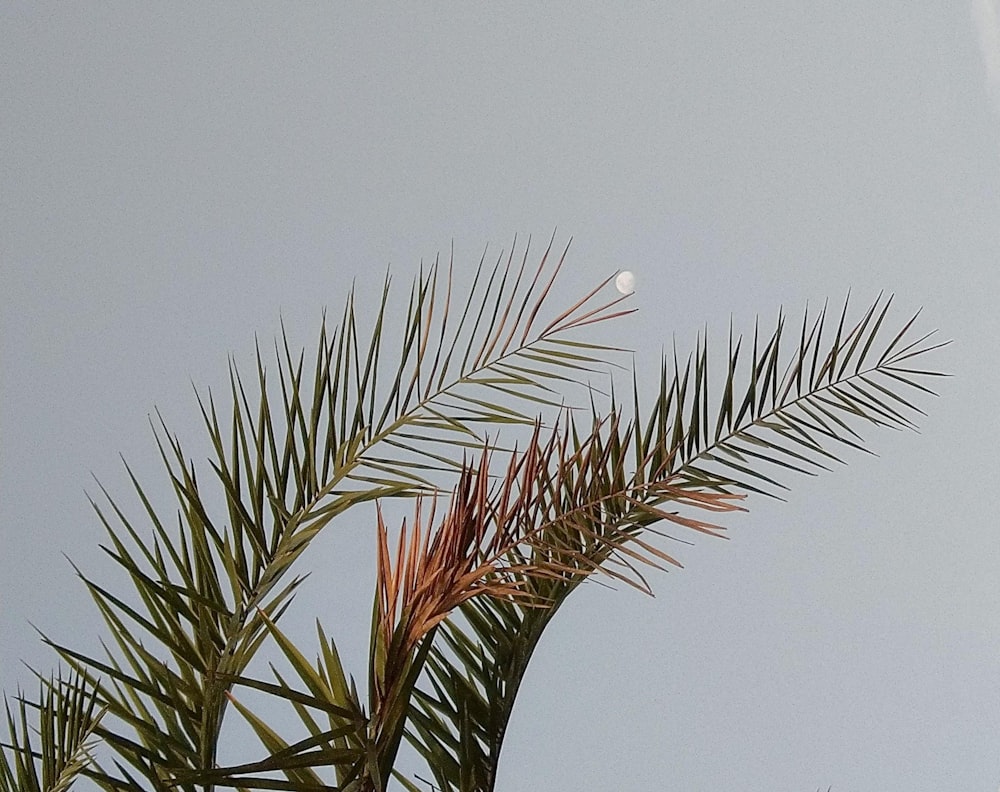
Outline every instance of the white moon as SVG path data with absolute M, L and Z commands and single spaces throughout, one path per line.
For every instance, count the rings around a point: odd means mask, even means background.
M 615 282 L 615 286 L 618 291 L 623 294 L 630 294 L 634 292 L 635 282 L 635 277 L 632 272 L 627 270 L 619 273 L 616 278 Z

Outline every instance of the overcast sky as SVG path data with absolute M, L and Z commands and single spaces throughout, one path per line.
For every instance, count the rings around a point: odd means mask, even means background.
M 499 789 L 854 790 L 995 790 L 1000 782 L 1000 597 L 997 465 L 1000 250 L 1000 37 L 996 1 L 672 2 L 637 4 L 388 4 L 262 4 L 4 3 L 0 17 L 0 679 L 8 694 L 31 678 L 18 661 L 51 666 L 28 621 L 58 638 L 94 645 L 101 624 L 62 553 L 95 574 L 108 568 L 96 546 L 102 534 L 84 496 L 96 477 L 128 500 L 120 452 L 150 485 L 164 487 L 146 417 L 158 405 L 173 430 L 196 446 L 201 428 L 190 384 L 223 387 L 229 355 L 250 364 L 255 334 L 269 340 L 283 315 L 296 344 L 311 345 L 323 306 L 338 309 L 352 278 L 364 292 L 389 264 L 401 284 L 453 241 L 463 267 L 526 236 L 572 238 L 564 302 L 621 267 L 636 272 L 638 314 L 618 324 L 618 338 L 650 372 L 664 343 L 689 348 L 700 328 L 723 340 L 731 315 L 737 328 L 852 291 L 860 304 L 891 290 L 903 315 L 924 306 L 923 325 L 957 342 L 935 360 L 952 373 L 917 433 L 873 433 L 874 457 L 852 456 L 849 465 L 817 479 L 795 479 L 787 503 L 752 501 L 750 513 L 730 522 L 731 541 L 702 539 L 682 553 L 685 570 L 655 579 L 656 599 L 587 586 L 556 619 L 525 682 L 506 746 Z M 305 601 L 326 609 L 324 624 L 363 639 L 370 591 L 351 575 L 351 562 L 372 537 L 362 525 L 321 542 Z

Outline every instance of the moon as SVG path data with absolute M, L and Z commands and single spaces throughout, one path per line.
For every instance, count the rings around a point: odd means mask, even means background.
M 623 294 L 630 294 L 634 292 L 635 282 L 635 277 L 632 272 L 627 270 L 619 273 L 615 280 L 615 286 L 618 291 Z

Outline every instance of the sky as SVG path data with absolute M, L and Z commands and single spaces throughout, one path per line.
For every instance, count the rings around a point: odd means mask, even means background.
M 511 722 L 498 789 L 995 790 L 1000 782 L 1000 589 L 996 475 L 1000 256 L 1000 14 L 996 2 L 676 2 L 665 3 L 399 4 L 5 3 L 0 9 L 0 556 L 0 681 L 8 694 L 32 680 L 21 659 L 45 670 L 54 663 L 31 625 L 56 638 L 96 645 L 101 624 L 65 556 L 95 576 L 106 570 L 100 527 L 86 500 L 96 477 L 113 493 L 128 497 L 120 453 L 149 485 L 165 487 L 147 421 L 154 408 L 195 449 L 201 437 L 193 386 L 222 388 L 230 355 L 250 366 L 256 337 L 271 340 L 284 322 L 295 344 L 312 345 L 323 308 L 339 309 L 351 282 L 372 298 L 388 265 L 400 285 L 452 244 L 462 273 L 517 240 L 573 239 L 564 279 L 565 305 L 620 268 L 636 273 L 635 313 L 613 330 L 651 386 L 662 346 L 692 347 L 700 329 L 722 342 L 731 320 L 737 329 L 851 293 L 861 306 L 883 290 L 895 293 L 899 321 L 922 306 L 921 325 L 955 341 L 933 361 L 949 373 L 916 432 L 874 432 L 866 454 L 817 479 L 793 478 L 786 503 L 757 499 L 729 524 L 729 541 L 701 538 L 681 553 L 685 569 L 652 579 L 656 597 L 588 585 L 571 600 L 542 642 Z M 350 573 L 372 548 L 371 526 L 352 525 L 319 541 L 298 616 L 307 626 L 320 608 L 326 624 L 363 643 L 371 585 Z M 347 652 L 360 675 L 363 646 Z

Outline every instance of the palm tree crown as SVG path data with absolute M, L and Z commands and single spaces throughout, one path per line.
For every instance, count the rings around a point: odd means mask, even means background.
M 880 296 L 855 318 L 823 309 L 791 327 L 782 314 L 771 332 L 730 337 L 721 376 L 712 378 L 704 339 L 685 361 L 664 357 L 652 401 L 643 404 L 634 381 L 625 401 L 590 384 L 622 351 L 588 339 L 586 328 L 630 313 L 625 297 L 603 298 L 613 276 L 567 308 L 551 308 L 553 286 L 566 255 L 554 256 L 551 242 L 536 266 L 513 250 L 489 266 L 483 256 L 465 300 L 453 297 L 452 262 L 419 272 L 400 318 L 387 275 L 371 329 L 358 325 L 352 292 L 334 329 L 324 322 L 310 365 L 281 335 L 270 370 L 260 349 L 250 381 L 232 364 L 227 398 L 199 394 L 198 403 L 212 449 L 207 469 L 197 470 L 161 419 L 152 428 L 178 507 L 173 528 L 130 471 L 140 516 L 131 515 L 104 491 L 93 507 L 107 530 L 106 549 L 132 586 L 122 593 L 79 573 L 107 624 L 106 655 L 94 656 L 47 638 L 69 669 L 68 676 L 40 676 L 40 696 L 7 701 L 9 742 L 0 753 L 0 792 L 61 792 L 82 776 L 111 792 L 209 788 L 382 791 L 393 781 L 412 791 L 430 784 L 399 772 L 397 759 L 404 739 L 425 759 L 434 787 L 451 792 L 491 791 L 517 692 L 541 635 L 566 598 L 586 579 L 598 574 L 647 590 L 646 570 L 681 565 L 666 549 L 671 530 L 720 535 L 723 514 L 742 509 L 747 493 L 781 494 L 785 472 L 817 473 L 848 448 L 866 450 L 859 430 L 866 425 L 909 428 L 918 410 L 910 394 L 928 390 L 920 358 L 942 344 L 914 331 L 916 316 L 890 331 L 887 323 L 892 299 Z M 379 505 L 374 516 L 377 558 L 367 673 L 361 682 L 344 668 L 337 644 L 317 620 L 317 647 L 301 650 L 278 627 L 304 577 L 293 569 L 316 535 L 353 506 L 411 498 L 413 515 L 394 531 Z M 261 758 L 235 766 L 220 761 L 218 744 L 234 709 L 258 734 Z M 298 737 L 283 736 L 258 713 L 279 703 L 289 706 L 303 726 Z M 250 663 L 266 646 L 284 663 L 262 677 Z M 585 385 L 583 404 L 566 403 L 567 389 Z

